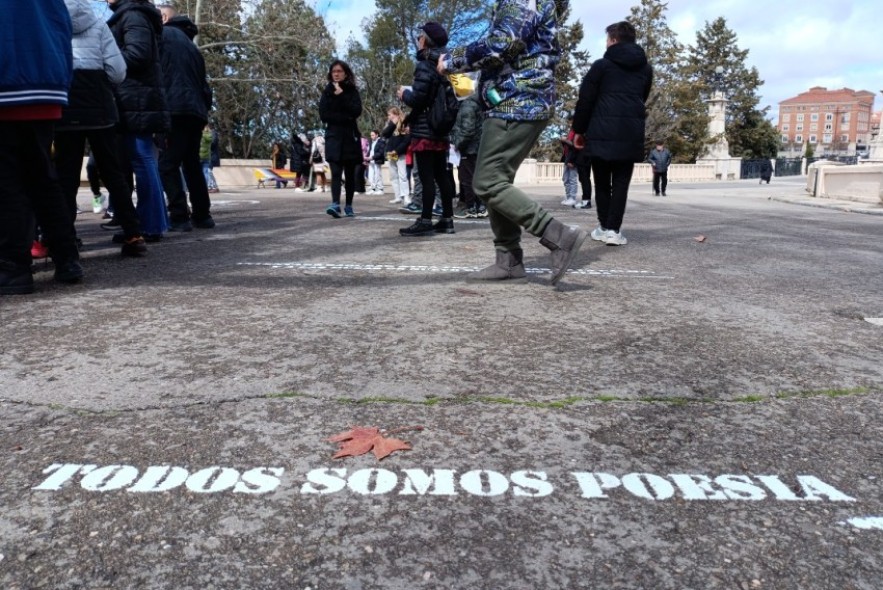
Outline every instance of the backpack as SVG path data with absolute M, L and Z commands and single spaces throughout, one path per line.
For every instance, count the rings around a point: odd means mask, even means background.
M 434 99 L 431 104 L 427 113 L 429 126 L 435 135 L 442 137 L 448 136 L 455 124 L 459 108 L 459 102 L 448 76 L 440 76 Z

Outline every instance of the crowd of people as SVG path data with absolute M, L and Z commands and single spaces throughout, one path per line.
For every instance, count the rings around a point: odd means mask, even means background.
M 325 190 L 330 175 L 330 202 L 324 212 L 333 218 L 355 217 L 355 193 L 383 194 L 382 166 L 387 163 L 394 202 L 418 219 L 398 232 L 405 237 L 455 233 L 454 218 L 488 217 L 494 237 L 495 262 L 468 277 L 476 281 L 521 281 L 526 278 L 521 241 L 525 230 L 549 250 L 553 285 L 561 279 L 588 236 L 614 246 L 627 243 L 620 230 L 634 163 L 643 160 L 645 106 L 653 74 L 631 24 L 623 21 L 606 27 L 608 49 L 584 77 L 565 148 L 566 204 L 592 208 L 591 169 L 599 225 L 591 232 L 564 224 L 513 184 L 516 172 L 546 128 L 556 103 L 555 70 L 560 57 L 558 31 L 568 0 L 497 0 L 488 35 L 465 46 L 448 48 L 449 34 L 439 22 L 427 21 L 419 31 L 413 81 L 395 92 L 399 103 L 388 107 L 386 125 L 363 137 L 360 127 L 362 103 L 355 73 L 345 61 L 333 60 L 317 105 L 325 133 L 292 135 L 290 141 L 273 144 L 272 167 L 294 171 L 295 190 Z M 9 81 L 0 79 L 0 189 L 14 214 L 0 225 L 0 293 L 22 293 L 34 290 L 27 243 L 34 218 L 56 267 L 55 280 L 74 283 L 82 278 L 73 224 L 84 145 L 88 140 L 100 179 L 108 189 L 113 217 L 105 226 L 121 229 L 114 237 L 126 256 L 142 256 L 148 242 L 160 240 L 165 232 L 214 228 L 209 192 L 218 190 L 211 172 L 216 135 L 207 125 L 212 100 L 202 57 L 193 40 L 198 28 L 168 4 L 155 7 L 147 0 L 108 0 L 113 14 L 106 25 L 95 16 L 86 0 L 48 0 L 40 3 L 16 3 L 0 30 L 5 40 L 19 22 L 36 23 L 40 37 L 16 40 L 15 52 L 25 53 L 32 43 L 45 68 L 22 60 L 13 74 L 26 81 L 27 92 L 8 98 Z M 476 73 L 476 91 L 463 100 L 453 93 L 451 74 Z M 459 203 L 455 206 L 454 165 L 459 173 Z M 93 211 L 101 206 L 101 194 L 94 189 Z M 582 183 L 582 200 L 576 201 L 576 185 Z M 664 170 L 660 169 L 661 191 L 665 192 Z M 133 206 L 133 173 L 138 199 Z M 55 164 L 49 151 L 54 139 Z

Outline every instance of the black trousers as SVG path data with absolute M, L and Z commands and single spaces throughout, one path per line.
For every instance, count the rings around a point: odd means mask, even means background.
M 202 132 L 205 126 L 205 121 L 195 116 L 181 115 L 173 115 L 171 129 L 167 136 L 167 143 L 159 158 L 159 171 L 168 206 L 170 220 L 173 224 L 189 220 L 191 216 L 188 211 L 187 194 L 183 185 L 179 169 L 183 171 L 184 178 L 189 193 L 193 219 L 199 221 L 210 217 L 210 200 L 199 154 Z
M 89 158 L 86 165 L 86 170 L 88 182 L 93 195 L 97 197 L 100 195 L 101 181 L 97 165 L 95 161 L 94 154 L 90 154 Z
M 477 156 L 473 155 L 461 155 L 461 159 L 458 168 L 458 173 L 460 185 L 460 190 L 463 201 L 467 207 L 474 207 L 480 204 L 473 188 L 473 180 L 476 166 Z
M 586 165 L 578 164 L 577 167 L 578 177 L 582 192 L 582 200 L 587 201 L 591 204 L 592 196 L 591 165 Z
M 331 170 L 331 184 L 332 202 L 339 204 L 341 193 L 341 185 L 344 184 L 345 196 L 345 206 L 352 206 L 356 183 L 355 175 L 358 162 L 350 160 L 344 160 L 346 161 L 328 162 Z
M 355 186 L 354 188 L 355 192 L 362 193 L 366 192 L 366 172 L 367 168 L 363 162 L 358 162 L 355 167 L 354 172 L 354 176 Z
M 63 131 L 55 133 L 56 165 L 60 182 L 72 224 L 76 218 L 76 198 L 80 183 L 80 177 L 86 139 L 88 140 L 100 176 L 108 190 L 115 221 L 119 221 L 122 230 L 127 237 L 140 235 L 140 228 L 132 198 L 132 190 L 120 159 L 126 157 L 118 151 L 117 135 L 113 128 L 104 129 Z
M 667 182 L 667 172 L 655 172 L 654 170 L 652 184 L 653 182 L 653 190 L 656 195 L 660 195 L 660 189 L 663 194 L 666 192 Z
M 0 264 L 25 269 L 31 266 L 30 248 L 33 237 L 33 221 L 35 216 L 43 232 L 44 240 L 54 261 L 59 265 L 79 258 L 72 221 L 61 190 L 55 168 L 51 160 L 50 149 L 54 134 L 54 123 L 50 121 L 37 121 L 15 122 L 0 121 L 0 220 Z
M 618 161 L 607 161 L 593 158 L 591 166 L 595 181 L 596 205 L 599 223 L 604 229 L 620 231 L 625 210 L 629 187 L 634 168 L 634 162 Z
M 421 218 L 425 220 L 431 220 L 435 199 L 437 182 L 441 193 L 442 208 L 444 218 L 453 218 L 454 187 L 451 180 L 452 176 L 447 169 L 447 151 L 420 151 L 413 153 L 423 190 Z

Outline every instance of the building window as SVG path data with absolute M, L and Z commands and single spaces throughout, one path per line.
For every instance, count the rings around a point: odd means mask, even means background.
M 826 122 L 824 130 L 828 132 L 832 131 L 833 129 L 833 128 L 832 124 Z
M 834 115 L 831 113 L 826 113 L 825 118 L 826 121 L 833 121 Z
M 841 135 L 840 137 L 840 141 L 845 143 L 849 141 L 849 136 L 847 135 Z
M 841 123 L 848 123 L 850 120 L 850 113 L 846 113 L 841 116 Z
M 824 134 L 823 137 L 823 143 L 826 144 L 830 144 L 832 141 L 832 134 Z
M 810 127 L 810 131 L 817 131 L 818 129 L 818 124 L 816 123 L 812 123 Z
M 790 114 L 786 114 L 788 113 L 782 115 L 782 122 L 789 122 L 790 120 Z
M 785 132 L 789 131 L 790 126 L 788 124 L 784 124 L 783 126 L 782 124 L 782 131 Z
M 801 135 L 796 135 L 795 138 L 795 142 L 798 143 L 803 143 L 803 136 Z
M 797 126 L 796 124 L 796 131 L 803 131 L 803 125 L 798 124 Z
M 795 119 L 799 122 L 803 122 L 804 120 L 804 114 L 800 113 L 802 114 L 797 114 L 797 119 Z
M 789 141 L 789 136 L 787 135 L 782 135 L 781 138 L 781 140 L 783 144 L 787 144 Z
M 813 144 L 817 144 L 818 143 L 816 135 L 810 135 L 809 138 L 809 143 Z
M 843 131 L 849 130 L 850 126 L 850 125 L 848 121 L 847 122 L 843 122 L 840 126 Z
M 811 121 L 817 121 L 819 120 L 819 116 L 817 113 L 813 113 L 812 115 L 811 113 Z

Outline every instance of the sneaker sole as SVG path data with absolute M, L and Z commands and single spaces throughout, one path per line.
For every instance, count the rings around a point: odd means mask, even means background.
M 326 209 L 326 213 L 334 218 L 341 218 L 341 213 L 332 209 Z
M 580 230 L 572 248 L 565 262 L 556 274 L 552 277 L 551 282 L 553 286 L 557 284 L 564 275 L 571 265 L 576 255 L 583 244 L 587 236 L 587 232 Z

